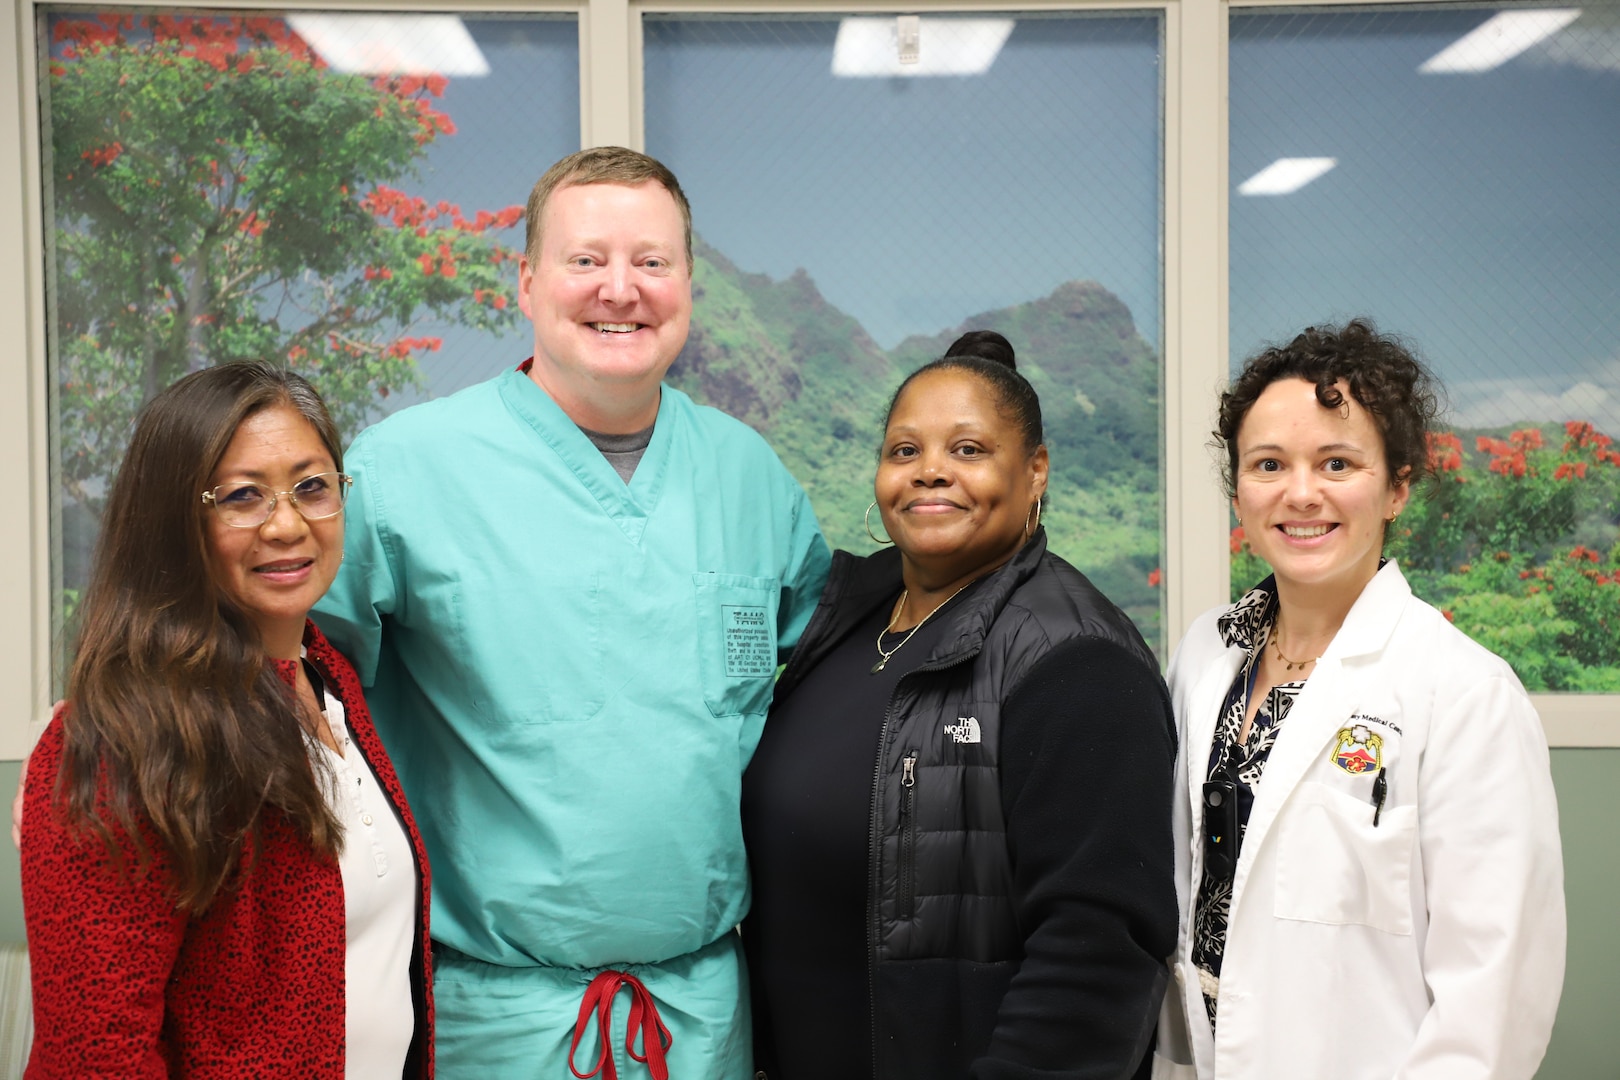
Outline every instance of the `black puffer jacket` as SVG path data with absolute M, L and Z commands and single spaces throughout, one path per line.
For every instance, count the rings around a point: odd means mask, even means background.
M 1048 552 L 1043 531 L 964 600 L 926 661 L 900 681 L 885 718 L 875 768 L 868 856 L 868 939 L 873 1007 L 873 1072 L 877 1080 L 1130 1077 L 1143 1068 L 1177 930 L 1169 810 L 1175 740 L 1168 699 L 1153 656 L 1128 618 L 1067 563 Z M 837 552 L 823 598 L 775 691 L 780 702 L 835 644 L 901 588 L 899 554 L 890 548 L 865 559 Z M 765 1034 L 757 1066 L 768 1075 L 772 1066 Z M 769 1016 L 755 1022 L 767 1034 Z

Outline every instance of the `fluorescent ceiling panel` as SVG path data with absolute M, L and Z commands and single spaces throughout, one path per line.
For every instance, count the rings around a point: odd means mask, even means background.
M 1335 158 L 1327 157 L 1307 158 L 1280 158 L 1242 183 L 1237 190 L 1241 196 L 1273 196 L 1293 193 L 1331 170 L 1337 163 Z
M 1492 70 L 1555 34 L 1581 15 L 1580 9 L 1541 9 L 1501 12 L 1423 63 L 1417 71 L 1424 74 L 1477 73 Z
M 987 73 L 1015 26 L 1014 19 L 966 18 L 945 18 L 921 16 L 918 56 L 916 63 L 900 63 L 896 17 L 847 17 L 841 20 L 832 63 L 832 75 L 839 77 L 878 77 L 969 76 Z
M 486 76 L 491 69 L 459 17 L 451 15 L 384 14 L 380 15 L 335 13 L 288 15 L 288 23 L 335 71 L 374 75 L 419 75 L 438 74 L 450 77 Z

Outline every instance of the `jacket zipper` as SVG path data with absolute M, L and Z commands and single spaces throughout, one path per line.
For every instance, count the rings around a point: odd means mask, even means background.
M 868 867 L 868 965 L 869 1035 L 871 1042 L 872 1077 L 876 1080 L 881 1080 L 882 1075 L 879 1066 L 877 1023 L 877 1000 L 875 982 L 880 923 L 878 893 L 880 847 L 881 843 L 881 784 L 883 759 L 898 689 L 898 685 L 885 710 L 873 770 L 869 816 Z
M 878 894 L 880 862 L 882 818 L 881 792 L 882 768 L 900 686 L 914 675 L 946 669 L 973 658 L 979 651 L 975 648 L 962 655 L 945 658 L 936 663 L 926 663 L 900 677 L 886 707 L 874 762 L 869 813 L 867 922 L 868 926 L 868 997 L 870 1003 L 869 1024 L 873 1080 L 884 1080 L 879 1061 L 877 1026 L 878 1002 L 875 983 L 880 919 Z M 917 751 L 911 749 L 909 774 L 915 784 L 914 773 Z
M 868 897 L 867 901 L 869 1026 L 873 1080 L 885 1080 L 880 1065 L 877 1026 L 878 999 L 876 992 L 876 972 L 880 930 L 879 882 L 882 816 L 881 788 L 886 750 L 900 688 L 914 675 L 947 669 L 974 659 L 982 647 L 982 640 L 965 651 L 924 663 L 899 679 L 885 709 L 874 762 L 869 813 L 868 848 Z M 902 806 L 908 820 L 911 814 L 918 751 L 910 750 L 905 775 L 912 779 Z M 810 639 L 808 626 L 783 676 L 789 675 L 802 650 L 803 642 Z M 812 626 L 817 619 L 812 615 Z
M 898 860 L 897 917 L 902 920 L 910 920 L 915 914 L 915 859 L 916 837 L 915 802 L 916 773 L 919 751 L 913 749 L 902 761 L 903 772 L 901 783 L 903 790 L 900 806 L 901 831 Z

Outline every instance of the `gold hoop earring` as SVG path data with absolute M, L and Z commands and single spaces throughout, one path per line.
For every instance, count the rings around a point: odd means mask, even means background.
M 876 536 L 871 529 L 869 521 L 871 510 L 876 507 L 875 499 L 868 507 L 863 518 L 864 525 L 867 533 L 874 543 L 882 545 L 886 545 L 895 543 L 892 539 L 881 539 Z
M 1032 514 L 1034 519 L 1034 527 L 1039 529 L 1044 495 L 1037 496 L 1037 501 L 1026 514 L 1026 523 L 1024 533 L 1026 540 L 1032 535 L 1031 520 Z

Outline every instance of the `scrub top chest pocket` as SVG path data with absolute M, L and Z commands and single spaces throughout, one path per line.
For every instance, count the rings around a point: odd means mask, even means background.
M 767 709 L 777 667 L 777 613 L 780 591 L 777 579 L 733 574 L 701 573 L 693 574 L 699 667 L 705 701 L 713 716 L 763 713 Z

